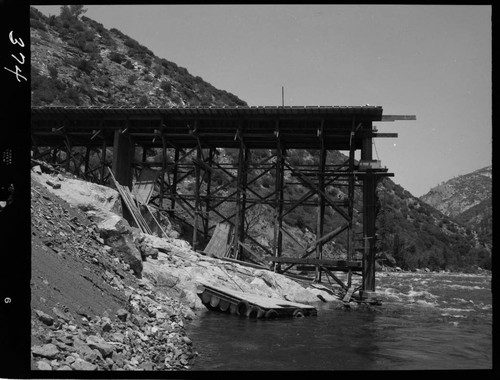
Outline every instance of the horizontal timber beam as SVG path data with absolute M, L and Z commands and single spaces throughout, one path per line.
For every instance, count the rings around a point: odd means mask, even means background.
M 357 261 L 335 260 L 322 259 L 310 258 L 303 258 L 281 257 L 273 257 L 268 259 L 270 261 L 275 262 L 295 264 L 313 265 L 330 266 L 337 267 L 341 267 L 362 268 L 362 261 Z
M 407 120 L 416 120 L 416 115 L 382 115 L 382 117 L 380 121 L 388 121 Z

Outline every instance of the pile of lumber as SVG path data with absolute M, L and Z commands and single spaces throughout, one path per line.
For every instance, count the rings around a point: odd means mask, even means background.
M 137 227 L 144 233 L 152 235 L 152 231 L 147 223 L 143 217 L 138 206 L 135 201 L 128 187 L 120 184 L 118 182 L 115 178 L 111 170 L 110 169 L 111 177 L 116 188 L 120 194 L 123 201 L 125 205 L 129 211 Z
M 126 207 L 129 211 L 137 227 L 144 233 L 154 235 L 150 227 L 144 218 L 140 210 L 140 203 L 135 200 L 133 195 L 129 188 L 118 183 L 110 169 L 111 177 L 116 188 L 120 194 L 123 201 Z M 144 202 L 144 206 L 146 210 L 151 216 L 154 222 L 156 223 L 164 237 L 168 236 L 165 231 L 161 226 L 148 205 Z

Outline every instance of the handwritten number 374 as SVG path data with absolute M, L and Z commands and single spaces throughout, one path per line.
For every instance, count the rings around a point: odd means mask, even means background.
M 25 76 L 21 75 L 22 70 L 18 67 L 20 66 L 15 65 L 15 70 L 12 70 L 6 67 L 4 67 L 4 69 L 14 74 L 15 75 L 18 82 L 21 82 L 20 78 L 25 79 L 23 80 L 27 81 L 27 78 Z M 20 47 L 24 47 L 25 45 L 21 38 L 17 38 L 17 39 L 13 37 L 13 32 L 12 30 L 9 34 L 9 38 L 12 44 L 15 45 L 19 45 Z M 25 62 L 25 56 L 21 53 L 19 53 L 20 58 L 13 54 L 11 54 L 11 58 L 12 56 L 19 64 L 23 65 Z

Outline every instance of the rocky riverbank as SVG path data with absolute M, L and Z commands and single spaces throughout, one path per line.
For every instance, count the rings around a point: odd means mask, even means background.
M 131 305 L 135 306 L 135 310 L 118 309 L 114 315 L 105 311 L 102 316 L 94 316 L 80 317 L 80 324 L 74 320 L 74 316 L 55 307 L 52 310 L 54 317 L 37 309 L 33 310 L 41 324 L 32 326 L 33 338 L 40 341 L 32 346 L 32 369 L 47 370 L 186 370 L 190 361 L 197 354 L 192 351 L 192 342 L 186 335 L 184 329 L 185 316 L 178 313 L 180 305 L 174 301 L 153 292 L 148 287 L 130 292 Z
M 143 233 L 123 219 L 119 194 L 113 189 L 78 180 L 72 176 L 59 173 L 49 166 L 34 163 L 32 170 L 31 212 L 32 218 L 32 277 L 31 281 L 32 333 L 32 369 L 47 370 L 186 370 L 196 355 L 183 327 L 204 307 L 197 295 L 197 288 L 200 283 L 219 285 L 254 294 L 303 303 L 312 303 L 320 300 L 341 303 L 331 290 L 321 285 L 305 285 L 279 274 L 209 257 L 193 251 L 188 243 L 176 238 L 176 231 L 169 231 L 169 236 L 161 238 Z

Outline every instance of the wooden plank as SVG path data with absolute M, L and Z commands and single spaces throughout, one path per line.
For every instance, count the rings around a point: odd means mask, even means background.
M 260 265 L 264 262 L 263 258 L 261 258 L 259 254 L 255 253 L 250 247 L 248 244 L 242 243 L 241 240 L 238 244 L 247 254 L 247 259 L 252 262 L 256 264 Z
M 346 286 L 342 280 L 341 280 L 330 271 L 326 266 L 322 266 L 322 269 L 338 284 L 345 290 L 348 290 L 347 284 Z
M 346 303 L 350 302 L 351 297 L 355 290 L 355 287 L 351 286 L 348 290 L 346 294 L 342 300 L 345 304 Z
M 329 240 L 330 240 L 342 232 L 349 227 L 349 224 L 345 224 L 344 226 L 341 226 L 325 235 L 320 238 L 321 239 L 316 240 L 315 245 L 320 245 L 318 244 L 324 243 Z
M 356 268 L 361 267 L 362 263 L 361 261 L 332 260 L 325 259 L 305 258 L 280 257 L 273 257 L 268 260 L 275 262 L 298 264 L 302 264 L 317 265 L 328 266 L 341 267 L 339 266 L 348 267 L 354 267 Z
M 132 210 L 131 210 L 121 185 L 117 182 L 112 172 L 112 170 L 109 170 L 112 179 L 114 183 L 116 188 L 120 194 L 120 195 L 126 206 L 129 210 L 133 219 L 136 224 L 138 228 L 141 228 L 139 223 L 135 215 Z
M 158 177 L 160 171 L 156 170 L 147 169 L 143 169 L 138 179 L 134 185 L 133 184 L 132 192 L 134 195 L 136 200 L 141 204 L 145 204 L 149 203 L 149 200 L 154 189 L 155 183 Z
M 136 218 L 140 224 L 140 227 L 143 232 L 150 234 L 152 234 L 152 232 L 147 223 L 144 219 L 137 205 L 136 205 L 131 193 L 127 186 L 123 186 L 122 189 L 127 199 L 127 201 L 129 205 L 129 209 L 134 213 Z
M 109 170 L 112 179 L 125 204 L 138 228 L 143 232 L 148 234 L 152 234 L 151 230 L 144 219 L 139 209 L 135 203 L 129 190 L 127 186 L 120 185 L 116 180 L 111 170 Z
M 251 267 L 257 269 L 267 270 L 269 271 L 270 269 L 260 265 L 240 260 L 230 258 L 226 257 L 218 257 L 218 259 L 225 261 L 232 262 L 240 265 L 245 266 Z
M 351 270 L 353 271 L 357 271 L 361 272 L 362 268 L 361 266 L 357 267 L 350 267 L 345 265 L 333 266 L 327 265 L 322 266 L 332 271 L 339 271 L 346 272 Z M 312 265 L 298 265 L 294 268 L 298 271 L 309 272 L 314 271 L 316 270 L 316 266 Z
M 161 226 L 157 219 L 156 218 L 148 205 L 146 204 L 145 206 L 148 211 L 152 217 L 153 219 L 160 229 L 163 235 L 163 237 L 167 237 L 167 233 L 165 231 Z
M 230 232 L 231 226 L 226 223 L 218 223 L 214 232 L 209 242 L 203 251 L 206 255 L 220 257 L 224 257 L 228 249 L 229 243 Z

